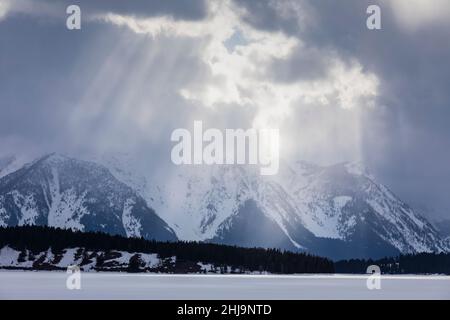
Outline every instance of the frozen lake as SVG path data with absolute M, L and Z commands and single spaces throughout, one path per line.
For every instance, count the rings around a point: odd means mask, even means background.
M 450 299 L 450 277 L 436 276 L 381 276 L 381 290 L 369 290 L 366 286 L 366 276 L 335 275 L 295 275 L 289 276 L 255 275 L 170 275 L 148 274 L 104 273 L 81 273 L 81 290 L 67 290 L 66 285 L 67 274 L 63 272 L 46 272 L 10 271 L 0 270 L 0 299 L 236 299 L 254 299 L 259 300 L 270 299 Z

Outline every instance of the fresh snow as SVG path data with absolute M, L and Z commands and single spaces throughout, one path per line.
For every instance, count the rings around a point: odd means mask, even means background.
M 56 264 L 57 267 L 66 268 L 71 265 L 75 265 L 78 264 L 82 257 L 79 257 L 81 258 L 76 260 L 74 257 L 78 249 L 79 248 L 67 248 L 69 249 L 65 249 L 64 252 L 63 256 L 59 262 L 60 263 Z
M 133 205 L 134 207 L 135 203 L 132 199 L 127 199 L 124 204 L 124 207 L 122 217 L 122 221 L 127 237 L 133 237 L 137 238 L 141 237 L 141 233 L 142 227 L 140 221 L 132 215 Z
M 6 221 L 10 217 L 5 208 L 1 207 L 0 208 L 0 227 L 6 227 L 7 225 Z M 3 196 L 0 196 L 0 205 L 3 201 Z
M 13 249 L 8 246 L 6 246 L 0 249 L 0 266 L 14 266 L 17 262 L 18 256 L 21 253 Z
M 19 226 L 28 225 L 34 224 L 36 219 L 39 215 L 36 209 L 36 203 L 33 195 L 22 195 L 19 191 L 15 190 L 11 192 L 12 194 L 15 205 L 20 208 L 21 216 L 18 223 Z
M 80 222 L 82 217 L 88 213 L 84 205 L 85 198 L 86 194 L 84 193 L 78 197 L 73 187 L 61 193 L 58 170 L 54 167 L 51 169 L 53 180 L 49 181 L 50 197 L 46 194 L 46 189 L 44 186 L 43 189 L 47 205 L 49 209 L 48 218 L 48 226 L 68 228 L 75 230 L 84 231 L 84 225 Z M 58 159 L 52 159 L 53 163 Z
M 63 272 L 46 272 L 0 271 L 0 299 L 138 299 L 212 300 L 216 299 L 233 300 L 324 299 L 340 300 L 345 299 L 371 300 L 384 299 L 450 299 L 450 277 L 438 276 L 381 276 L 381 290 L 369 290 L 366 286 L 367 276 L 337 275 L 293 275 L 285 276 L 263 275 L 170 275 L 148 274 L 100 273 L 81 273 L 81 290 L 66 290 L 67 273 Z
M 338 196 L 333 199 L 334 201 L 334 205 L 340 210 L 345 207 L 346 204 L 352 200 L 352 197 L 346 196 Z

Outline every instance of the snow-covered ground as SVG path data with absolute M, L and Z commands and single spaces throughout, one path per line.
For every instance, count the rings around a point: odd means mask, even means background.
M 67 290 L 66 285 L 67 274 L 63 272 L 46 272 L 10 271 L 0 270 L 0 299 L 258 299 L 383 299 L 450 299 L 450 277 L 438 276 L 382 276 L 380 290 L 370 290 L 366 288 L 366 276 L 334 275 L 296 275 L 292 276 L 250 275 L 172 275 L 150 274 L 94 273 L 81 273 L 81 290 Z

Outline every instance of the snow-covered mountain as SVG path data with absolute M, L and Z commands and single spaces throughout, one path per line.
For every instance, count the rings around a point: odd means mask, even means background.
M 81 161 L 54 155 L 44 158 L 0 179 L 0 225 L 34 223 L 70 227 L 85 230 L 100 230 L 133 236 L 137 235 L 166 239 L 178 238 L 184 240 L 208 241 L 243 246 L 275 247 L 297 251 L 306 251 L 331 258 L 380 257 L 404 253 L 449 251 L 450 243 L 442 239 L 434 227 L 380 183 L 360 164 L 344 163 L 331 166 L 318 166 L 302 162 L 291 164 L 282 161 L 279 174 L 275 176 L 261 176 L 256 166 L 185 166 L 175 167 L 157 178 L 153 171 L 141 170 L 135 159 L 122 153 L 93 158 L 89 161 Z
M 334 258 L 369 257 L 379 257 L 401 253 L 448 251 L 449 246 L 430 223 L 397 197 L 385 186 L 377 181 L 360 163 L 345 163 L 323 167 L 301 162 L 292 165 L 282 162 L 279 175 L 273 177 L 260 175 L 256 167 L 234 166 L 194 166 L 178 167 L 160 184 L 136 173 L 130 157 L 116 156 L 104 158 L 104 164 L 120 180 L 134 187 L 147 202 L 175 231 L 180 239 L 206 241 L 245 246 L 279 247 L 291 250 L 303 250 Z
M 288 178 L 283 180 L 282 184 L 294 201 L 301 215 L 303 225 L 317 237 L 334 239 L 339 245 L 336 252 L 337 256 L 383 256 L 387 254 L 392 254 L 392 250 L 404 253 L 439 251 L 446 251 L 450 248 L 442 241 L 436 229 L 424 218 L 415 212 L 405 203 L 398 198 L 385 186 L 377 181 L 361 164 L 345 163 L 327 167 L 312 166 L 299 162 L 289 171 Z M 344 244 L 344 249 L 339 248 L 342 240 Z M 315 248 L 319 252 L 323 252 L 324 248 Z M 352 250 L 351 255 L 348 250 L 347 246 Z
M 85 231 L 102 231 L 115 234 L 162 240 L 173 240 L 177 239 L 173 230 L 148 207 L 145 200 L 141 197 L 131 188 L 118 180 L 105 168 L 95 163 L 78 160 L 60 155 L 52 154 L 38 159 L 7 175 L 0 179 L 0 226 L 23 225 L 44 225 L 67 228 Z

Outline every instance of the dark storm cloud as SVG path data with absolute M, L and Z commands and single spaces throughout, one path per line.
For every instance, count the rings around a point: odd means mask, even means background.
M 437 22 L 426 24 L 415 30 L 408 30 L 397 21 L 392 9 L 385 1 L 340 1 L 326 0 L 301 2 L 306 14 L 314 17 L 314 22 L 302 28 L 300 22 L 290 16 L 286 17 L 279 15 L 269 1 L 238 1 L 238 4 L 246 8 L 245 20 L 256 27 L 267 30 L 281 31 L 289 35 L 299 37 L 309 49 L 305 51 L 298 49 L 288 60 L 278 61 L 273 68 L 273 77 L 285 81 L 296 81 L 305 77 L 323 76 L 327 69 L 327 54 L 336 52 L 342 60 L 355 59 L 361 63 L 365 70 L 376 74 L 380 82 L 377 108 L 364 112 L 363 147 L 365 160 L 387 184 L 409 201 L 415 203 L 433 203 L 439 216 L 450 216 L 450 203 L 447 196 L 450 185 L 450 93 L 447 86 L 450 82 L 450 28 Z M 382 10 L 382 31 L 371 31 L 366 28 L 366 8 L 371 4 L 378 4 Z M 279 5 L 286 4 L 291 1 L 278 1 Z M 418 19 L 412 15 L 409 19 Z
M 129 29 L 99 22 L 92 22 L 83 26 L 80 31 L 68 31 L 63 23 L 19 14 L 0 21 L 0 156 L 24 152 L 35 147 L 40 152 L 65 152 L 73 154 L 109 151 L 130 151 L 149 165 L 150 162 L 161 166 L 170 164 L 170 133 L 176 128 L 192 126 L 194 119 L 211 119 L 211 123 L 236 123 L 236 119 L 229 117 L 237 112 L 207 110 L 180 97 L 179 90 L 208 72 L 200 57 L 201 43 L 193 39 L 164 37 L 156 38 L 136 34 Z M 249 121 L 245 112 L 240 112 L 239 121 Z M 99 110 L 92 114 L 92 110 Z
M 182 119 L 188 119 L 186 103 L 177 93 L 179 86 L 195 78 L 189 73 L 172 72 L 188 64 L 200 74 L 202 66 L 195 52 L 199 49 L 196 43 L 175 39 L 152 40 L 144 35 L 137 35 L 130 30 L 101 23 L 92 23 L 78 32 L 68 31 L 63 24 L 59 25 L 51 21 L 38 22 L 24 15 L 18 15 L 0 22 L 0 140 L 29 141 L 48 150 L 70 151 L 76 137 L 82 148 L 97 148 L 102 144 L 108 144 L 108 137 L 122 147 L 130 141 L 158 139 L 158 129 L 168 125 L 170 119 L 175 127 L 180 125 L 173 116 L 173 108 L 178 108 L 176 113 Z M 141 111 L 154 108 L 160 119 L 151 125 L 155 132 L 144 135 L 133 121 L 133 112 Z M 111 59 L 116 65 L 113 69 L 106 68 L 106 74 L 88 100 L 84 98 L 105 64 Z M 88 111 L 95 107 L 103 110 L 95 117 L 87 117 L 85 121 L 74 123 L 77 112 Z M 123 97 L 130 93 L 129 113 L 117 118 Z M 134 63 L 135 59 L 145 60 L 148 55 L 148 68 L 144 70 Z M 108 96 L 103 100 L 95 100 L 98 104 L 92 105 L 94 99 L 102 95 Z M 139 74 L 139 81 L 130 82 L 135 74 Z M 167 128 L 168 132 L 159 133 L 165 137 L 169 136 L 171 128 Z M 118 81 L 109 91 L 105 91 L 113 81 Z M 11 153 L 21 150 L 1 150 L 1 153 Z M 160 48 L 171 47 L 170 53 Z
M 51 14 L 56 16 L 61 12 L 61 19 L 64 19 L 65 9 L 70 5 L 79 5 L 83 15 L 91 15 L 111 13 L 123 15 L 128 15 L 142 18 L 158 16 L 170 16 L 176 19 L 191 20 L 196 20 L 203 19 L 207 14 L 207 5 L 206 0 L 191 0 L 187 1 L 181 0 L 172 0 L 168 1 L 162 0 L 133 0 L 129 1 L 123 0 L 61 0 L 57 1 L 49 0 L 41 0 L 37 1 L 31 0 L 19 0 L 8 4 L 12 6 L 12 11 L 40 14 L 41 13 Z
M 164 15 L 173 16 L 171 17 L 189 20 L 196 20 L 204 18 L 207 13 L 206 0 L 191 0 L 187 1 L 183 0 L 133 0 L 129 1 L 117 0 L 110 0 L 106 1 L 100 0 L 64 0 L 67 5 L 72 4 L 77 4 L 89 13 L 107 13 L 109 12 L 124 15 L 131 15 L 139 17 L 150 17 Z
M 80 52 L 81 45 L 84 41 L 89 42 L 90 35 L 86 33 L 74 33 L 70 34 L 63 28 L 56 28 L 51 24 L 42 24 L 39 28 L 26 16 L 20 16 L 0 22 L 0 95 L 2 99 L 1 104 L 0 131 L 1 137 L 10 134 L 16 135 L 27 134 L 46 141 L 56 132 L 64 133 L 65 114 L 67 102 L 73 100 L 70 90 L 60 90 L 70 82 L 73 94 L 77 93 L 77 82 L 68 77 Z M 57 92 L 65 92 L 65 96 L 60 96 Z M 68 36 L 71 41 L 64 41 Z
M 297 22 L 297 18 L 295 15 L 281 16 L 276 6 L 278 1 L 268 0 L 253 1 L 243 0 L 233 0 L 236 4 L 245 10 L 242 17 L 244 21 L 259 29 L 267 31 L 282 31 L 290 34 L 299 32 L 299 26 Z

